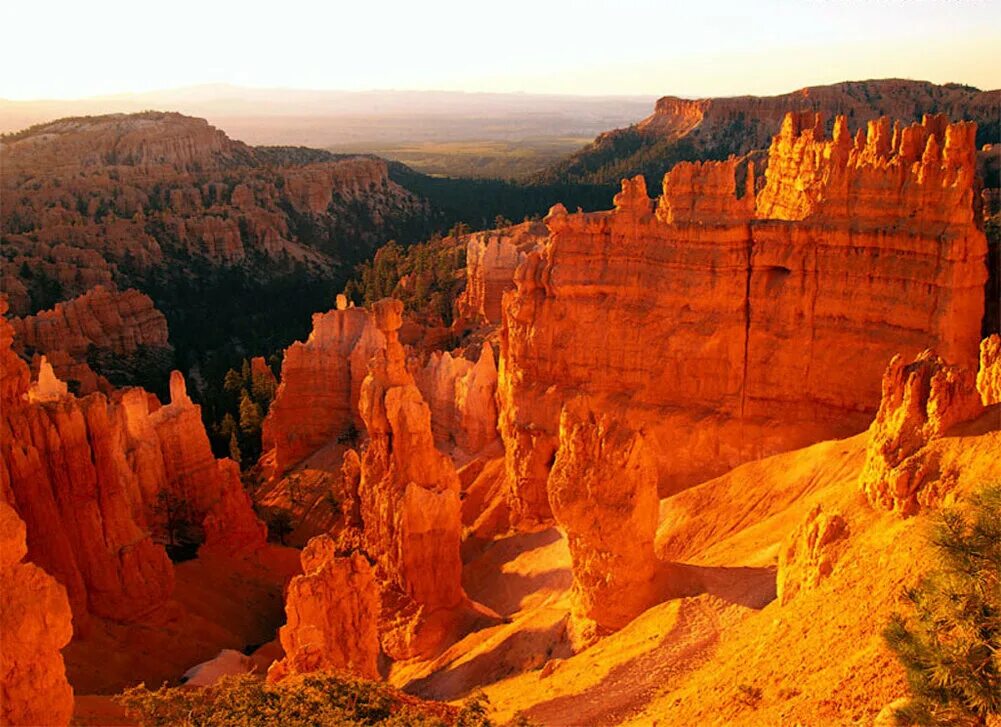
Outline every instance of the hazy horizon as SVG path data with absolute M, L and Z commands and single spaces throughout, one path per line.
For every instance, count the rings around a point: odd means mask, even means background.
M 514 0 L 503 9 L 449 0 L 430 0 L 419 5 L 395 3 L 318 6 L 293 0 L 277 11 L 263 3 L 201 3 L 179 0 L 169 10 L 112 0 L 83 4 L 60 0 L 45 5 L 21 3 L 8 8 L 8 28 L 20 28 L 0 48 L 0 62 L 17 72 L 0 77 L 0 98 L 16 101 L 71 100 L 222 84 L 260 90 L 317 91 L 433 91 L 585 96 L 698 96 L 773 95 L 805 86 L 877 78 L 904 78 L 967 84 L 988 90 L 1001 87 L 997 48 L 1001 45 L 1001 2 L 963 2 L 798 3 L 772 0 L 751 4 L 734 1 L 695 4 L 664 3 L 653 0 L 582 0 L 569 13 L 554 3 Z

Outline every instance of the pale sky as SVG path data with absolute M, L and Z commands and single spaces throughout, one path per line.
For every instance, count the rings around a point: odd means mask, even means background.
M 207 0 L 12 0 L 4 4 L 4 39 L 0 46 L 0 97 L 11 99 L 71 98 L 214 83 L 309 89 L 428 89 L 590 94 L 671 94 L 691 96 L 782 93 L 807 85 L 871 78 L 898 77 L 971 84 L 984 89 L 1001 87 L 1001 0 L 822 1 L 596 0 L 421 0 L 233 1 Z

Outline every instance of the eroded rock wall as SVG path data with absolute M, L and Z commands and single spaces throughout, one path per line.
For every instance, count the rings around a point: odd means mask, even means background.
M 831 140 L 824 139 L 814 118 L 790 114 L 771 146 L 766 187 L 753 199 L 753 173 L 745 180 L 744 195 L 737 196 L 736 161 L 678 165 L 667 175 L 656 210 L 640 178 L 624 181 L 613 211 L 571 214 L 558 204 L 545 219 L 551 235 L 541 251 L 530 253 L 514 274 L 516 289 L 505 294 L 498 391 L 513 515 L 520 521 L 546 521 L 551 515 L 544 485 L 556 450 L 559 413 L 567 398 L 581 392 L 628 411 L 633 426 L 644 425 L 658 467 L 661 495 L 698 482 L 746 461 L 813 442 L 863 431 L 876 411 L 884 363 L 900 352 L 909 359 L 931 344 L 959 363 L 975 362 L 983 304 L 986 242 L 973 217 L 973 126 L 933 118 L 906 128 L 873 121 L 868 137 L 849 138 L 840 119 Z

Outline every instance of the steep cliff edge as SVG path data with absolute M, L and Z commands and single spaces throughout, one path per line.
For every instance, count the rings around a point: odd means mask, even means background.
M 865 429 L 874 413 L 884 364 L 898 353 L 910 358 L 932 344 L 948 359 L 967 366 L 975 362 L 983 304 L 986 242 L 973 217 L 973 126 L 931 118 L 896 132 L 885 119 L 872 123 L 867 137 L 848 137 L 844 120 L 836 121 L 834 140 L 826 140 L 815 118 L 790 114 L 772 143 L 766 186 L 754 200 L 752 177 L 738 198 L 735 161 L 676 166 L 666 177 L 656 211 L 640 179 L 624 182 L 613 211 L 570 215 L 558 204 L 545 219 L 551 235 L 541 252 L 530 253 L 515 274 L 516 290 L 505 295 L 498 392 L 514 518 L 545 522 L 550 516 L 545 484 L 556 447 L 559 411 L 572 391 L 596 397 L 597 405 L 646 428 L 658 466 L 661 494 L 698 482 L 753 458 Z
M 0 695 L 0 724 L 15 726 L 26 725 L 68 725 L 73 711 L 73 690 L 66 678 L 64 664 L 60 649 L 68 643 L 72 635 L 72 618 L 65 588 L 36 564 L 21 562 L 27 552 L 25 524 L 5 501 L 7 487 L 0 488 L 0 594 Z

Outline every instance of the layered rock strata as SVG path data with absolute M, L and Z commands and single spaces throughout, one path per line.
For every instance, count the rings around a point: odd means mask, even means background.
M 0 480 L 12 506 L 27 526 L 28 559 L 48 571 L 66 588 L 78 631 L 86 630 L 91 616 L 124 622 L 139 621 L 165 601 L 173 589 L 173 570 L 163 547 L 152 539 L 154 532 L 163 542 L 174 538 L 177 519 L 187 522 L 195 543 L 208 538 L 208 547 L 231 553 L 248 551 L 263 544 L 265 533 L 242 487 L 235 463 L 213 459 L 198 407 L 186 395 L 183 378 L 175 371 L 171 381 L 172 402 L 164 407 L 141 388 L 119 392 L 113 401 L 98 393 L 79 398 L 70 394 L 46 364 L 41 367 L 39 380 L 32 384 L 27 366 L 10 349 L 13 332 L 6 320 L 0 322 L 0 352 L 3 375 L 0 408 Z
M 820 440 L 863 431 L 875 412 L 884 362 L 901 352 L 907 359 L 932 344 L 951 360 L 968 365 L 975 361 L 983 303 L 986 242 L 973 217 L 973 125 L 934 118 L 905 128 L 883 119 L 870 123 L 867 135 L 849 137 L 843 118 L 835 122 L 833 139 L 825 139 L 816 116 L 789 114 L 771 146 L 765 187 L 754 199 L 754 173 L 747 175 L 743 196 L 737 196 L 736 161 L 677 165 L 666 177 L 656 210 L 640 178 L 624 181 L 611 212 L 569 214 L 558 204 L 545 219 L 550 235 L 542 251 L 529 253 L 514 275 L 516 289 L 505 294 L 498 390 L 500 431 L 504 440 L 512 513 L 520 522 L 546 522 L 552 517 L 544 485 L 558 444 L 558 422 L 563 403 L 581 391 L 595 399 L 599 408 L 625 411 L 632 426 L 643 426 L 658 469 L 661 495 L 698 482 L 746 461 Z
M 362 385 L 359 409 L 370 439 L 361 460 L 358 500 L 365 552 L 377 563 L 384 584 L 382 644 L 387 654 L 396 659 L 434 653 L 447 636 L 459 609 L 467 600 L 461 584 L 462 565 L 459 552 L 461 525 L 458 476 L 450 459 L 436 449 L 431 427 L 431 413 L 406 366 L 405 352 L 398 336 L 402 321 L 402 303 L 386 298 L 373 307 L 374 323 L 385 339 L 385 347 L 373 356 L 369 372 Z
M 454 452 L 454 459 L 464 459 L 468 455 L 474 455 L 498 439 L 496 402 L 497 370 L 492 347 L 485 342 L 476 361 L 453 355 L 446 351 L 432 353 L 426 364 L 415 371 L 416 383 L 431 410 L 431 421 L 436 447 L 447 452 Z
M 468 236 L 466 247 L 466 287 L 458 300 L 458 307 L 461 317 L 472 323 L 498 324 L 501 320 L 501 306 L 503 293 L 513 288 L 514 271 L 524 260 L 528 253 L 541 247 L 547 236 L 546 226 L 538 222 L 526 222 L 511 227 L 474 233 Z

